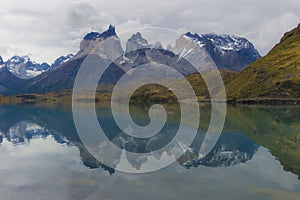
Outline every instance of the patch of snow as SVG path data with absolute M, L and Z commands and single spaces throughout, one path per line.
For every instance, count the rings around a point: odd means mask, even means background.
M 44 129 L 40 126 L 34 123 L 26 123 L 25 130 L 28 131 L 38 132 L 39 131 Z
M 29 77 L 32 78 L 37 76 L 43 73 L 44 71 L 30 70 L 26 70 L 26 74 L 28 78 Z

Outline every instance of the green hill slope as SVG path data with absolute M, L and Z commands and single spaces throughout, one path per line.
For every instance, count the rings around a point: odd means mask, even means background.
M 253 63 L 243 70 L 235 75 L 231 81 L 226 84 L 226 89 L 228 98 L 235 98 L 239 99 L 246 98 L 300 98 L 300 23 L 298 27 L 286 33 L 281 40 L 267 55 Z

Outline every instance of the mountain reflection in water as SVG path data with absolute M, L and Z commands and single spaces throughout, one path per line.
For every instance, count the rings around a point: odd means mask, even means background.
M 46 199 L 142 199 L 146 200 L 157 199 L 170 199 L 174 200 L 189 199 L 244 199 L 248 200 L 259 199 L 300 199 L 300 182 L 297 177 L 300 173 L 300 138 L 299 107 L 293 106 L 229 106 L 224 130 L 214 148 L 206 157 L 202 158 L 198 155 L 210 118 L 210 108 L 208 104 L 200 105 L 201 117 L 201 124 L 197 128 L 198 134 L 190 147 L 186 147 L 186 153 L 179 158 L 174 164 L 153 173 L 138 175 L 124 174 L 104 165 L 93 157 L 85 148 L 76 132 L 72 116 L 71 107 L 67 105 L 54 104 L 46 106 L 30 105 L 6 105 L 0 107 L 0 187 L 1 199 L 36 199 L 42 197 Z M 150 140 L 133 140 L 120 131 L 117 127 L 113 127 L 114 122 L 107 106 L 98 106 L 97 111 L 100 124 L 106 128 L 106 134 L 116 145 L 131 152 L 144 151 L 166 144 L 176 133 L 180 117 L 173 106 L 168 108 L 168 118 L 165 129 Z M 138 124 L 148 124 L 147 106 L 133 106 L 131 110 L 132 117 Z M 145 161 L 116 156 L 112 158 L 117 162 L 124 160 L 135 168 L 139 168 Z M 185 124 L 190 127 L 190 119 L 185 119 Z M 160 154 L 156 156 L 165 159 Z M 118 143 L 124 140 L 126 143 Z
M 46 138 L 50 135 L 58 144 L 74 145 L 79 149 L 82 162 L 86 167 L 93 168 L 101 167 L 106 170 L 111 174 L 114 173 L 114 169 L 106 166 L 93 157 L 86 149 L 81 142 L 74 125 L 71 110 L 68 106 L 58 109 L 58 107 L 51 108 L 49 107 L 7 105 L 0 108 L 1 117 L 0 128 L 0 143 L 4 139 L 16 145 L 23 145 L 26 143 L 30 143 L 33 138 Z M 190 148 L 187 148 L 186 153 L 177 160 L 179 164 L 188 168 L 200 165 L 212 167 L 227 167 L 246 162 L 252 158 L 259 146 L 245 135 L 237 131 L 226 131 L 222 134 L 213 150 L 205 158 L 199 158 L 198 153 L 201 147 L 204 130 L 199 129 L 196 137 Z M 139 151 L 143 146 L 149 144 L 146 142 L 132 142 L 122 133 L 115 134 L 116 127 L 111 114 L 106 107 L 98 108 L 98 113 L 101 113 L 101 117 L 105 119 L 106 130 L 111 130 L 111 132 L 107 133 L 112 141 L 116 140 L 121 138 L 126 141 L 126 148 L 135 151 Z M 179 116 L 172 116 L 165 126 L 167 127 L 157 140 L 159 142 L 169 141 L 171 139 L 168 132 L 176 132 L 178 126 L 171 120 Z M 127 158 L 129 163 L 134 167 L 138 168 L 143 164 L 144 160 L 134 160 Z M 204 106 L 202 109 L 204 113 L 209 112 L 210 106 Z M 137 107 L 132 110 L 142 110 L 145 108 Z M 175 112 L 171 115 L 176 115 Z M 142 114 L 137 112 L 137 115 Z

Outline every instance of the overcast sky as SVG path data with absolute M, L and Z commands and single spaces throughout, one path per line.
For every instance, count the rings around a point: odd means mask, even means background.
M 266 54 L 280 39 L 283 33 L 297 26 L 300 21 L 300 0 L 147 0 L 57 0 L 53 1 L 39 0 L 0 0 L 0 55 L 5 59 L 15 54 L 22 55 L 28 55 L 34 60 L 40 62 L 44 61 L 52 63 L 55 58 L 61 55 L 77 52 L 82 38 L 86 33 L 93 30 L 100 32 L 106 29 L 109 24 L 114 24 L 118 32 L 137 27 L 144 26 L 155 26 L 183 31 L 188 31 L 200 33 L 223 33 L 243 36 L 252 41 L 262 55 Z

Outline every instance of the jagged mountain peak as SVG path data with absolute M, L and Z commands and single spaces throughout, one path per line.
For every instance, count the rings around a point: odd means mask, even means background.
M 99 47 L 99 44 L 109 38 L 109 42 L 104 43 L 105 48 L 99 50 L 98 54 L 104 56 L 103 58 L 106 58 L 113 57 L 112 55 L 118 54 L 124 51 L 122 49 L 120 40 L 117 35 L 115 31 L 115 27 L 111 25 L 110 25 L 107 30 L 101 33 L 93 32 L 87 34 L 81 42 L 80 45 L 80 50 L 75 57 L 79 58 L 83 57 L 87 55 L 97 47 Z
M 145 38 L 143 38 L 141 33 L 139 32 L 138 32 L 134 34 L 127 40 L 126 47 L 126 52 L 129 52 L 134 51 L 141 48 L 149 48 L 150 46 L 148 42 Z
M 148 41 L 141 36 L 143 35 L 139 32 L 138 32 L 134 34 L 128 39 L 128 41 L 135 42 L 139 42 L 144 44 L 148 44 Z
M 116 36 L 115 27 L 113 25 L 109 25 L 108 29 L 101 33 L 95 32 L 91 32 L 87 34 L 84 38 L 84 40 L 95 40 L 99 38 L 105 39 L 112 36 Z
M 16 55 L 14 56 L 5 62 L 8 64 L 11 63 L 15 63 L 15 64 L 23 62 L 27 62 L 31 60 L 29 56 L 25 55 L 26 56 L 18 56 Z

